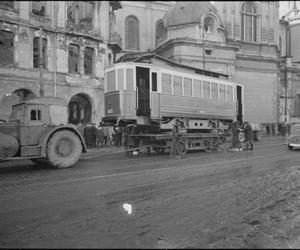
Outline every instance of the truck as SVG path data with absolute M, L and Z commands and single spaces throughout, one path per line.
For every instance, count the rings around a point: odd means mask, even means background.
M 72 124 L 68 124 L 68 117 L 67 106 L 64 100 L 56 97 L 37 97 L 32 99 L 13 105 L 11 115 L 9 121 L 2 120 L 0 124 L 0 162 L 11 160 L 20 160 L 29 159 L 36 163 L 45 163 L 54 168 L 67 168 L 73 166 L 80 158 L 82 154 L 86 152 L 86 146 L 82 136 L 76 127 Z

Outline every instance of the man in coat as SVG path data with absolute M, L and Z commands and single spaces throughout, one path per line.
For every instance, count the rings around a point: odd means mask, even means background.
M 253 150 L 253 133 L 251 125 L 246 121 L 244 124 L 243 129 L 244 129 L 245 139 L 246 146 L 245 150 Z M 249 147 L 250 144 L 250 149 Z

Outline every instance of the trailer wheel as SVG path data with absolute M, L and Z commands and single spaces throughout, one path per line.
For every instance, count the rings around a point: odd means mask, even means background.
M 70 167 L 76 163 L 79 159 L 81 155 L 82 151 L 82 145 L 80 140 L 78 136 L 74 132 L 67 130 L 61 130 L 54 133 L 51 137 L 47 145 L 47 157 L 49 162 L 52 167 L 57 168 L 66 168 Z
M 260 131 L 255 131 L 254 135 L 254 139 L 257 141 L 261 141 L 262 137 L 262 132 Z
M 212 140 L 208 139 L 204 139 L 204 147 L 205 145 L 204 151 L 209 153 L 210 152 L 214 151 L 213 150 L 213 145 Z
M 154 147 L 152 148 L 155 152 L 160 153 L 164 153 L 166 149 L 167 148 L 161 147 Z
M 245 136 L 244 132 L 239 132 L 238 135 L 239 142 L 244 142 L 245 140 Z

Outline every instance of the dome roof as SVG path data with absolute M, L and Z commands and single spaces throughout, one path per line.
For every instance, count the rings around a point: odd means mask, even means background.
M 198 23 L 203 13 L 208 12 L 212 12 L 216 14 L 217 14 L 217 10 L 215 6 L 209 2 L 207 1 L 181 1 L 183 2 L 178 2 L 168 10 L 164 17 L 165 21 L 165 24 L 167 27 L 191 23 Z

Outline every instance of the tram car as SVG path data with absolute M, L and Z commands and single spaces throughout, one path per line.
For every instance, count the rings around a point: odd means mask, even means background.
M 170 148 L 170 137 L 167 137 L 175 124 L 179 124 L 181 130 L 189 137 L 195 138 L 184 140 L 186 149 L 195 148 L 211 149 L 216 136 L 212 136 L 212 132 L 227 130 L 229 124 L 233 121 L 242 121 L 242 96 L 243 92 L 242 85 L 232 82 L 227 79 L 221 79 L 217 73 L 215 77 L 197 73 L 193 68 L 185 68 L 137 62 L 123 62 L 114 64 L 106 69 L 105 74 L 105 114 L 102 120 L 104 122 L 123 127 L 130 125 L 134 125 L 135 129 L 134 136 L 144 143 L 159 151 L 163 151 L 167 148 Z

